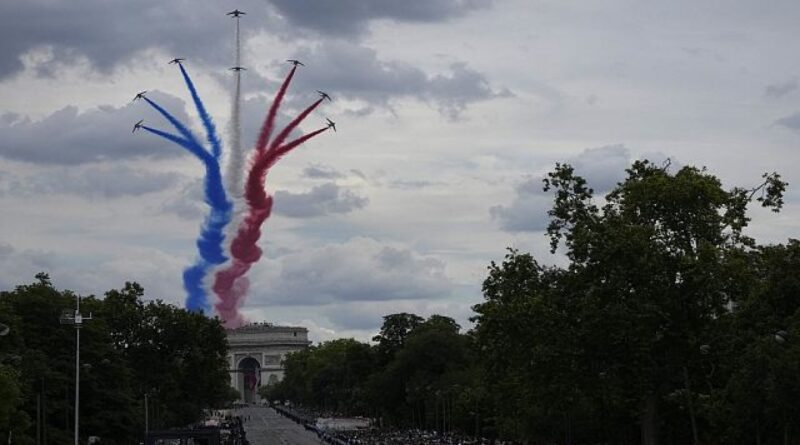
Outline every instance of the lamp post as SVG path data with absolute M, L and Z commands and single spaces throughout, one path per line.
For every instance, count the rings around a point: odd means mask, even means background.
M 7 325 L 0 323 L 0 336 L 5 336 L 9 333 L 10 329 Z M 9 429 L 8 436 L 8 444 L 11 444 L 12 438 L 12 431 L 13 430 Z M 0 361 L 0 366 L 2 363 L 2 361 Z
M 145 438 L 149 432 L 149 417 L 148 400 L 148 396 L 149 396 L 148 392 L 145 392 L 144 396 L 145 426 Z
M 80 385 L 80 329 L 84 321 L 92 319 L 91 313 L 89 316 L 83 316 L 80 312 L 80 295 L 76 300 L 76 308 L 71 315 L 67 310 L 60 318 L 60 324 L 70 324 L 75 326 L 76 338 L 76 350 L 75 373 L 75 401 L 74 432 L 74 445 L 79 445 L 79 419 Z

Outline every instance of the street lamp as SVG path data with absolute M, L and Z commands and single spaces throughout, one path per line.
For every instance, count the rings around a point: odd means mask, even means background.
M 80 312 L 80 295 L 76 300 L 76 306 L 74 313 L 70 314 L 68 310 L 63 313 L 59 320 L 61 324 L 74 325 L 76 334 L 76 351 L 75 374 L 75 407 L 74 430 L 74 445 L 79 445 L 79 405 L 80 365 L 80 329 L 84 321 L 93 319 L 91 315 L 85 317 Z

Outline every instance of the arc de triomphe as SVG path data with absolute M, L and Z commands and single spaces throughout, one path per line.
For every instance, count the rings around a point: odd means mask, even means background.
M 260 386 L 279 381 L 283 378 L 283 360 L 288 353 L 306 348 L 312 343 L 308 340 L 308 331 L 305 327 L 277 326 L 267 323 L 253 323 L 239 328 L 228 330 L 227 335 L 229 346 L 229 368 L 231 379 L 231 386 L 240 392 L 241 396 L 240 401 L 247 403 L 256 403 L 261 402 L 257 392 Z

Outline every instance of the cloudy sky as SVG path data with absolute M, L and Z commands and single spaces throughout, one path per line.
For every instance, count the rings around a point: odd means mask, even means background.
M 779 171 L 790 184 L 786 210 L 778 215 L 756 210 L 750 233 L 763 242 L 781 242 L 800 233 L 800 152 L 800 60 L 797 56 L 800 4 L 796 0 L 673 2 L 528 0 L 241 0 L 238 4 L 205 0 L 69 1 L 32 0 L 21 5 L 0 1 L 0 290 L 31 281 L 36 271 L 49 271 L 57 287 L 94 295 L 138 280 L 150 297 L 182 304 L 181 270 L 195 258 L 194 240 L 204 213 L 201 164 L 180 149 L 142 132 L 131 135 L 130 128 L 139 118 L 166 130 L 168 125 L 131 97 L 141 89 L 200 131 L 198 118 L 171 58 L 182 56 L 219 128 L 225 128 L 229 114 L 235 23 L 224 14 L 235 7 L 243 10 L 244 140 L 251 144 L 270 100 L 289 67 L 283 60 L 297 57 L 307 65 L 296 73 L 283 119 L 308 104 L 317 88 L 327 91 L 336 99 L 307 120 L 303 131 L 318 129 L 327 115 L 337 122 L 338 133 L 327 132 L 288 155 L 270 173 L 267 186 L 277 202 L 261 243 L 267 254 L 252 270 L 253 290 L 245 308 L 250 319 L 306 325 L 316 341 L 348 335 L 367 340 L 379 327 L 382 315 L 400 311 L 449 314 L 466 326 L 471 306 L 481 300 L 480 287 L 490 261 L 501 259 L 507 246 L 531 252 L 544 263 L 560 264 L 562 257 L 549 254 L 543 231 L 552 197 L 541 192 L 541 177 L 557 162 L 571 162 L 600 192 L 614 186 L 631 160 L 642 158 L 708 167 L 728 185 L 754 186 L 764 171 Z

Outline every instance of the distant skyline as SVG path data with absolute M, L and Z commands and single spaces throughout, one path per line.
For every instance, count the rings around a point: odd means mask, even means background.
M 789 184 L 785 209 L 778 215 L 754 207 L 750 234 L 762 243 L 783 242 L 800 234 L 800 61 L 796 54 L 800 3 L 786 0 L 646 3 L 632 1 L 578 2 L 526 0 L 429 0 L 409 3 L 384 0 L 247 0 L 236 3 L 78 0 L 70 2 L 31 1 L 22 6 L 0 2 L 0 201 L 3 211 L 0 244 L 0 290 L 32 281 L 38 271 L 47 271 L 57 287 L 96 295 L 134 280 L 143 285 L 148 296 L 183 306 L 181 271 L 197 254 L 193 243 L 206 208 L 202 201 L 201 167 L 179 148 L 130 128 L 140 119 L 157 128 L 169 128 L 143 104 L 130 101 L 142 89 L 199 131 L 200 123 L 172 58 L 182 57 L 221 132 L 227 127 L 234 60 L 234 20 L 224 14 L 236 8 L 248 12 L 242 17 L 243 141 L 249 147 L 279 83 L 291 67 L 286 59 L 302 60 L 287 100 L 284 120 L 326 90 L 333 98 L 301 126 L 306 133 L 334 119 L 338 132 L 327 132 L 292 153 L 273 169 L 266 182 L 276 208 L 261 237 L 266 257 L 251 270 L 252 290 L 244 311 L 252 320 L 307 326 L 315 342 L 348 335 L 366 341 L 378 330 L 383 315 L 396 312 L 449 315 L 468 328 L 471 306 L 481 301 L 481 285 L 490 262 L 500 260 L 509 246 L 533 253 L 544 264 L 565 264 L 562 255 L 551 255 L 543 232 L 552 198 L 541 190 L 541 178 L 558 162 L 571 162 L 601 195 L 624 177 L 624 169 L 637 158 L 707 167 L 729 187 L 757 185 L 762 172 L 778 171 Z

